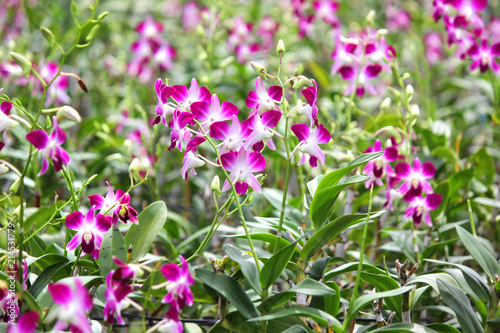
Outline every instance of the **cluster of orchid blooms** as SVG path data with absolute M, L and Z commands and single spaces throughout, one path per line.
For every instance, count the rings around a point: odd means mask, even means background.
M 471 72 L 478 67 L 481 73 L 485 72 L 490 68 L 496 72 L 500 72 L 500 67 L 495 58 L 500 57 L 500 34 L 499 30 L 500 22 L 498 18 L 493 17 L 489 23 L 485 23 L 482 17 L 482 12 L 486 9 L 488 0 L 434 0 L 433 3 L 434 10 L 433 17 L 435 21 L 443 20 L 447 33 L 447 40 L 449 45 L 457 45 L 456 56 L 464 61 L 468 56 L 472 61 L 470 67 Z
M 433 163 L 429 161 L 422 163 L 417 156 L 413 161 L 413 166 L 404 161 L 407 157 L 400 152 L 405 150 L 403 142 L 398 143 L 393 136 L 387 145 L 383 150 L 381 141 L 377 139 L 374 144 L 365 150 L 365 153 L 378 152 L 383 151 L 383 155 L 376 159 L 368 162 L 363 171 L 367 175 L 372 177 L 364 183 L 367 189 L 375 184 L 380 187 L 384 185 L 383 178 L 385 178 L 386 184 L 386 203 L 383 205 L 390 210 L 394 210 L 393 201 L 402 198 L 410 204 L 405 213 L 405 216 L 412 219 L 416 226 L 420 226 L 423 219 L 431 228 L 433 225 L 431 220 L 430 211 L 435 209 L 441 204 L 442 198 L 440 194 L 434 193 L 429 181 L 435 174 L 435 167 Z M 395 161 L 394 169 L 390 164 Z
M 294 15 L 298 20 L 298 34 L 301 39 L 306 36 L 310 38 L 314 36 L 314 26 L 316 22 L 323 21 L 332 27 L 334 36 L 338 35 L 340 28 L 340 21 L 336 15 L 340 5 L 338 2 L 330 0 L 324 0 L 312 1 L 312 7 L 310 2 L 305 0 L 291 0 Z
M 131 46 L 131 50 L 134 54 L 133 60 L 127 64 L 127 68 L 130 75 L 137 77 L 142 82 L 148 82 L 160 71 L 171 70 L 173 66 L 173 59 L 176 55 L 176 50 L 169 44 L 167 40 L 162 37 L 162 33 L 164 29 L 164 25 L 160 22 L 154 20 L 150 14 L 145 21 L 139 23 L 134 30 L 139 33 L 139 37 Z
M 282 137 L 275 129 L 283 115 L 279 107 L 282 102 L 283 88 L 279 86 L 272 86 L 266 91 L 262 79 L 258 77 L 255 84 L 256 90 L 249 92 L 245 103 L 251 110 L 247 119 L 240 122 L 238 118 L 239 109 L 230 102 L 221 102 L 216 94 L 210 95 L 208 88 L 199 86 L 196 79 L 192 79 L 190 87 L 180 85 L 168 86 L 158 79 L 155 85 L 158 99 L 154 124 L 162 123 L 170 128 L 171 145 L 169 149 L 175 148 L 184 153 L 182 175 L 185 180 L 190 173 L 196 175 L 195 169 L 208 163 L 222 167 L 228 172 L 238 194 L 245 194 L 250 185 L 256 192 L 261 192 L 261 186 L 254 173 L 264 171 L 266 163 L 261 153 L 266 146 L 275 151 L 274 135 Z M 317 85 L 313 80 L 313 86 L 303 89 L 302 94 L 308 102 L 299 104 L 296 108 L 297 112 L 309 118 L 310 124 L 296 124 L 291 126 L 291 130 L 298 137 L 299 142 L 294 151 L 298 150 L 302 155 L 299 164 L 303 164 L 308 157 L 311 166 L 317 166 L 317 160 L 323 166 L 326 158 L 319 145 L 329 142 L 332 136 L 323 125 L 318 124 L 316 103 L 317 95 Z M 216 149 L 220 160 L 213 161 L 197 152 L 198 146 L 207 140 L 217 139 Z M 221 190 L 227 191 L 232 185 L 226 180 Z M 197 125 L 197 129 L 190 127 Z

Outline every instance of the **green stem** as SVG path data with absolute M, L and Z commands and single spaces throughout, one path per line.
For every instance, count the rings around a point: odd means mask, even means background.
M 413 221 L 409 221 L 412 234 L 412 241 L 417 263 L 420 264 L 420 255 L 418 247 L 417 238 L 415 228 Z
M 77 265 L 78 260 L 80 257 L 83 250 L 81 246 L 77 251 L 78 254 L 76 255 L 75 262 L 72 268 L 70 276 L 73 276 L 75 270 Z
M 477 239 L 477 236 L 474 222 L 471 205 L 470 199 L 467 199 L 468 212 L 470 223 L 472 233 Z

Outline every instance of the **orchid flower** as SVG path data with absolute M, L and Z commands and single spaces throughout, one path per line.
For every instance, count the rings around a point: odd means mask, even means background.
M 20 310 L 19 305 L 20 305 L 20 301 L 16 294 L 10 290 L 8 285 L 6 281 L 0 279 L 0 315 L 3 316 L 3 321 L 7 321 L 12 318 L 16 318 L 19 314 Z
M 302 114 L 308 117 L 310 121 L 310 126 L 314 125 L 318 126 L 318 117 L 317 119 L 318 108 L 316 104 L 317 102 L 318 87 L 316 81 L 312 80 L 314 85 L 302 90 L 301 92 L 305 99 L 307 100 L 308 104 L 299 109 L 297 113 Z
M 339 5 L 336 1 L 326 0 L 320 0 L 318 1 L 314 1 L 313 4 L 314 9 L 316 12 L 316 18 L 324 21 L 335 27 L 341 24 L 335 14 L 335 12 L 339 10 Z
M 19 317 L 16 324 L 8 326 L 7 333 L 30 333 L 35 332 L 36 328 L 39 318 L 39 313 L 35 311 L 31 311 L 25 313 Z
M 155 109 L 157 115 L 152 124 L 157 124 L 161 120 L 166 127 L 167 125 L 167 117 L 173 115 L 175 109 L 173 106 L 169 105 L 168 100 L 171 96 L 175 89 L 175 88 L 168 86 L 163 83 L 161 79 L 158 79 L 155 83 L 155 88 L 157 95 L 157 100 L 158 104 Z
M 177 264 L 171 263 L 163 266 L 158 270 L 163 274 L 167 281 L 166 284 L 168 292 L 162 300 L 162 303 L 167 304 L 171 304 L 172 306 L 167 314 L 168 318 L 177 318 L 180 309 L 181 309 L 186 305 L 191 306 L 193 303 L 193 296 L 189 288 L 194 282 L 189 270 L 188 264 L 184 258 L 180 256 L 182 264 L 180 268 Z
M 221 104 L 217 95 L 213 94 L 211 98 L 211 102 L 210 105 L 204 101 L 195 102 L 191 104 L 191 111 L 194 115 L 197 120 L 202 123 L 204 129 L 208 129 L 213 122 L 223 121 L 231 119 L 233 115 L 238 115 L 238 110 L 237 106 L 232 103 L 226 101 Z
M 259 172 L 264 170 L 266 163 L 264 158 L 259 152 L 249 152 L 242 148 L 237 152 L 231 151 L 225 154 L 221 155 L 221 163 L 226 170 L 231 172 L 230 178 L 233 183 L 238 194 L 245 194 L 249 185 L 257 192 L 261 193 L 261 186 L 258 180 L 253 174 L 253 172 Z M 221 190 L 226 191 L 231 188 L 231 184 L 226 179 Z
M 371 177 L 370 179 L 365 182 L 365 186 L 368 190 L 372 184 L 375 183 L 379 186 L 383 186 L 382 178 L 385 174 L 389 177 L 394 177 L 397 175 L 392 168 L 389 163 L 394 161 L 400 157 L 396 148 L 392 147 L 388 147 L 384 150 L 384 154 L 376 159 L 368 162 L 362 172 Z M 378 152 L 382 151 L 381 141 L 377 138 L 373 146 L 367 148 L 364 153 Z
M 181 103 L 183 107 L 186 111 L 190 111 L 191 104 L 195 102 L 202 101 L 209 103 L 211 99 L 210 91 L 205 87 L 199 87 L 197 80 L 194 77 L 191 81 L 189 90 L 186 86 L 180 85 L 175 85 L 171 87 L 175 89 L 171 95 L 176 102 Z
M 51 322 L 57 319 L 57 321 L 53 328 L 53 331 L 63 331 L 69 326 L 71 331 L 78 331 L 84 333 L 90 333 L 92 332 L 90 324 L 86 313 L 92 309 L 92 299 L 81 281 L 77 278 L 75 278 L 73 288 L 66 284 L 61 282 L 59 283 L 49 284 L 48 290 L 57 306 L 49 312 L 46 318 L 46 322 Z
M 468 55 L 470 56 L 473 61 L 470 66 L 471 71 L 479 67 L 481 73 L 485 73 L 491 66 L 492 71 L 498 72 L 500 71 L 500 67 L 494 58 L 500 56 L 500 43 L 496 43 L 489 47 L 487 39 L 483 38 L 481 41 L 481 45 L 474 44 L 468 51 Z
M 94 217 L 95 206 L 92 206 L 85 216 L 80 212 L 74 212 L 67 215 L 65 220 L 67 228 L 77 231 L 77 233 L 67 245 L 67 250 L 74 250 L 78 245 L 82 246 L 83 253 L 87 254 L 91 254 L 94 259 L 98 259 L 101 243 L 104 236 L 111 226 L 110 221 L 104 215 L 100 214 Z
M 296 124 L 291 126 L 292 132 L 296 135 L 299 140 L 299 144 L 295 147 L 294 151 L 298 150 L 303 153 L 298 165 L 302 165 L 306 160 L 306 155 L 310 155 L 309 162 L 312 167 L 317 167 L 317 161 L 319 160 L 321 165 L 325 165 L 325 158 L 324 154 L 318 144 L 323 144 L 328 142 L 331 140 L 331 136 L 327 129 L 321 124 L 313 129 L 304 124 Z
M 0 104 L 0 132 L 17 127 L 19 125 L 18 122 L 10 118 L 9 115 L 12 108 L 12 103 L 8 102 L 9 101 L 5 101 Z
M 49 137 L 43 130 L 39 129 L 30 132 L 26 135 L 26 139 L 36 148 L 38 149 L 43 157 L 42 164 L 42 168 L 38 175 L 42 175 L 48 170 L 48 160 L 51 160 L 55 171 L 57 172 L 61 170 L 63 165 L 68 165 L 70 161 L 70 158 L 68 154 L 61 146 L 66 140 L 66 135 L 62 128 L 58 127 L 58 122 L 56 117 L 53 117 L 52 123 L 53 127 L 53 130 Z
M 163 32 L 164 28 L 162 23 L 154 21 L 152 15 L 148 15 L 145 20 L 146 21 L 141 22 L 136 26 L 135 30 L 143 36 L 149 38 L 155 37 Z
M 281 100 L 283 95 L 283 91 L 282 87 L 278 86 L 272 86 L 266 91 L 263 84 L 262 79 L 258 77 L 255 84 L 256 90 L 248 93 L 246 100 L 246 106 L 253 109 L 249 116 L 253 116 L 253 114 L 257 113 L 261 115 L 265 112 L 271 110 L 278 109 L 277 104 L 281 103 Z
M 421 196 L 422 191 L 428 194 L 434 193 L 431 186 L 427 180 L 433 177 L 435 173 L 435 168 L 433 162 L 426 162 L 422 164 L 418 158 L 415 158 L 413 168 L 407 162 L 399 162 L 395 167 L 395 171 L 398 177 L 404 180 L 403 184 L 400 186 L 399 191 L 405 195 L 405 200 L 409 201 L 411 198 Z
M 54 103 L 59 104 L 68 104 L 71 100 L 67 93 L 69 82 L 68 77 L 59 75 L 50 86 L 47 91 L 47 97 L 45 105 L 50 105 Z M 47 83 L 51 82 L 55 76 L 59 74 L 59 65 L 54 62 L 49 62 L 40 68 L 40 75 L 44 80 Z
M 275 150 L 276 148 L 272 139 L 272 137 L 276 132 L 271 129 L 276 127 L 282 115 L 280 111 L 276 110 L 271 110 L 264 113 L 261 118 L 258 114 L 255 114 L 248 119 L 242 122 L 242 126 L 247 129 L 249 133 L 244 146 L 245 150 L 249 150 L 253 145 L 261 141 L 266 141 L 267 145 L 271 150 Z
M 169 150 L 175 147 L 182 152 L 182 141 L 187 145 L 192 136 L 190 131 L 186 127 L 187 124 L 194 125 L 195 123 L 195 118 L 193 114 L 189 112 L 181 112 L 180 110 L 176 110 L 173 115 L 173 119 L 170 121 L 168 126 L 172 129 L 171 136 L 171 144 Z
M 232 122 L 230 127 L 226 122 L 222 121 L 213 123 L 210 127 L 210 136 L 217 140 L 222 140 L 222 148 L 220 153 L 223 154 L 229 151 L 239 151 L 244 144 L 244 140 L 249 136 L 248 130 L 246 127 L 241 125 L 236 115 L 232 115 Z
M 113 324 L 116 317 L 118 323 L 123 325 L 125 323 L 121 315 L 121 310 L 127 306 L 128 302 L 126 301 L 127 295 L 132 292 L 132 288 L 128 282 L 122 282 L 114 277 L 116 271 L 112 270 L 113 271 L 109 272 L 106 278 L 106 289 L 104 295 L 106 301 L 104 309 L 104 320 L 109 323 Z M 120 281 L 122 283 L 116 283 L 116 281 Z
M 333 53 L 331 58 L 335 60 L 331 70 L 331 74 L 335 74 L 340 71 L 344 67 L 352 67 L 353 64 L 359 62 L 358 58 L 362 55 L 360 53 L 361 47 L 358 39 L 351 38 L 349 39 L 339 36 L 336 40 L 336 45 Z
M 377 77 L 383 69 L 382 66 L 377 63 L 367 64 L 360 69 L 358 65 L 356 65 L 353 67 L 342 67 L 339 71 L 343 79 L 351 82 L 344 91 L 344 95 L 349 95 L 355 91 L 357 96 L 364 96 L 366 90 L 372 95 L 376 95 L 379 93 L 375 87 L 371 82 L 371 80 Z
M 457 16 L 464 19 L 474 27 L 479 28 L 483 28 L 484 24 L 479 13 L 485 9 L 487 5 L 488 0 L 452 0 L 448 1 L 458 12 Z
M 205 165 L 205 161 L 197 154 L 195 154 L 198 145 L 207 140 L 203 137 L 197 136 L 190 140 L 186 148 L 183 159 L 182 176 L 187 181 L 189 171 L 194 175 L 196 175 L 195 168 L 201 167 L 201 166 Z
M 110 217 L 109 224 L 116 225 L 119 220 L 124 223 L 128 223 L 129 221 L 134 224 L 138 224 L 138 214 L 136 210 L 130 206 L 130 194 L 124 193 L 121 189 L 117 189 L 116 195 L 110 185 L 106 182 L 109 188 L 106 197 L 96 194 L 89 196 L 90 204 L 96 208 L 94 209 L 101 209 L 100 213 L 107 218 Z M 112 208 L 112 216 L 106 216 L 106 215 Z
M 405 215 L 407 217 L 412 217 L 413 221 L 417 226 L 421 224 L 423 217 L 426 223 L 432 228 L 432 223 L 430 215 L 430 210 L 434 210 L 441 204 L 442 200 L 441 194 L 432 193 L 423 198 L 420 196 L 411 197 L 408 201 L 410 204 L 409 208 L 406 210 Z

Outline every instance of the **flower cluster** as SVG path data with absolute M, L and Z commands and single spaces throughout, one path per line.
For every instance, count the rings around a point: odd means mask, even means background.
M 131 45 L 131 49 L 134 54 L 134 58 L 127 66 L 129 74 L 138 78 L 142 82 L 146 82 L 152 79 L 160 71 L 171 70 L 173 65 L 172 61 L 176 54 L 176 50 L 161 35 L 164 29 L 163 23 L 153 21 L 152 16 L 148 16 L 145 21 L 140 23 L 136 26 L 136 30 L 139 34 L 139 38 Z
M 78 232 L 67 245 L 67 250 L 73 250 L 81 244 L 83 254 L 91 254 L 94 259 L 99 258 L 99 253 L 102 240 L 106 233 L 112 225 L 116 225 L 118 221 L 125 223 L 130 222 L 136 224 L 138 223 L 137 214 L 136 210 L 130 206 L 130 195 L 119 189 L 115 193 L 109 185 L 109 189 L 105 198 L 97 194 L 89 196 L 91 207 L 85 215 L 78 211 L 68 214 L 65 219 L 66 227 Z M 96 209 L 100 209 L 100 213 L 95 214 Z
M 10 0 L 6 1 L 2 1 L 0 4 L 0 36 L 2 39 L 3 44 L 8 44 L 8 42 L 16 39 L 21 33 L 23 29 L 26 25 L 26 19 L 23 12 L 23 2 L 20 0 Z
M 387 23 L 386 24 L 387 29 L 391 31 L 401 30 L 406 31 L 410 30 L 411 26 L 411 18 L 410 14 L 406 11 L 397 7 L 393 4 L 386 6 L 385 13 Z
M 498 28 L 498 18 L 493 18 L 488 28 L 483 20 L 482 13 L 485 9 L 487 5 L 487 0 L 433 0 L 433 6 L 434 10 L 433 17 L 438 22 L 442 17 L 447 34 L 448 45 L 457 45 L 456 56 L 460 59 L 464 60 L 468 57 L 471 59 L 470 70 L 473 71 L 478 67 L 482 74 L 490 68 L 496 72 L 500 72 L 500 67 L 495 58 L 500 57 L 500 41 L 495 27 Z
M 403 149 L 403 143 L 397 143 L 394 137 L 391 137 L 390 142 L 386 148 L 382 150 L 382 146 L 381 141 L 377 139 L 373 145 L 365 150 L 365 153 L 378 152 L 383 151 L 383 155 L 376 159 L 368 162 L 363 171 L 366 174 L 371 177 L 365 184 L 366 188 L 370 188 L 374 184 L 380 186 L 384 185 L 383 181 L 384 175 L 386 182 L 386 200 L 385 206 L 392 210 L 394 200 L 402 197 L 405 201 L 409 203 L 409 208 L 405 211 L 405 216 L 411 217 L 416 225 L 420 225 L 423 218 L 429 226 L 433 226 L 430 216 L 430 210 L 436 209 L 440 204 L 442 200 L 441 195 L 433 193 L 433 189 L 428 180 L 434 176 L 435 172 L 435 168 L 433 162 L 426 162 L 422 164 L 418 157 L 413 160 L 413 167 L 409 164 L 405 162 L 396 162 L 394 169 L 390 164 L 399 160 L 403 160 L 407 157 L 402 154 Z
M 371 29 L 367 29 L 360 33 L 352 35 L 348 38 L 341 36 L 337 37 L 335 48 L 332 57 L 334 61 L 331 71 L 332 75 L 339 73 L 343 80 L 350 82 L 344 92 L 344 95 L 349 95 L 355 92 L 357 96 L 363 96 L 367 90 L 371 95 L 376 95 L 384 88 L 375 80 L 383 71 L 390 72 L 390 67 L 388 64 L 396 55 L 395 49 L 390 45 L 388 45 L 383 35 L 384 31 L 380 30 L 376 31 Z
M 238 194 L 246 193 L 250 185 L 256 192 L 261 192 L 261 186 L 254 173 L 264 171 L 266 163 L 261 151 L 266 147 L 275 151 L 274 135 L 282 137 L 275 129 L 282 117 L 282 112 L 279 108 L 283 95 L 283 87 L 273 86 L 266 90 L 260 77 L 256 80 L 255 91 L 250 91 L 246 100 L 247 107 L 251 109 L 248 118 L 240 122 L 238 117 L 239 110 L 234 104 L 225 101 L 221 103 L 216 93 L 211 96 L 207 88 L 199 86 L 194 78 L 189 88 L 180 85 L 168 86 L 158 79 L 155 85 L 158 100 L 154 125 L 161 122 L 171 129 L 171 140 L 170 149 L 176 148 L 184 153 L 182 175 L 185 180 L 190 173 L 196 175 L 195 168 L 203 166 L 207 162 L 213 164 L 210 160 L 197 152 L 198 146 L 210 138 L 220 141 L 216 146 L 220 160 L 216 161 L 216 166 L 223 166 L 230 174 L 229 176 Z M 318 111 L 316 104 L 317 94 L 317 86 L 314 81 L 314 86 L 304 89 L 302 93 L 308 103 L 299 104 L 298 112 L 310 117 L 310 125 L 297 124 L 290 127 L 300 141 L 295 149 L 303 154 L 299 164 L 304 163 L 307 155 L 311 166 L 316 166 L 318 159 L 323 166 L 326 158 L 318 145 L 326 143 L 331 139 L 331 135 L 323 125 L 319 125 L 316 115 Z M 227 192 L 232 186 L 226 179 L 222 189 Z M 189 126 L 199 125 L 197 131 Z
M 16 127 L 19 125 L 18 122 L 10 117 L 10 112 L 12 108 L 13 104 L 7 101 L 4 101 L 0 103 L 0 133 L 3 133 L 2 136 L 3 141 L 0 141 L 0 150 L 5 146 L 5 142 L 9 141 L 6 135 L 8 129 L 11 129 Z M 1 93 L 2 89 L 0 89 Z
M 292 0 L 293 14 L 298 18 L 298 34 L 300 38 L 307 36 L 311 39 L 314 35 L 314 30 L 313 32 L 315 22 L 321 21 L 326 23 L 333 28 L 334 35 L 337 35 L 340 30 L 340 22 L 336 15 L 339 8 L 339 3 L 331 0 L 321 0 L 313 1 L 311 6 L 309 2 L 304 0 Z
M 242 16 L 236 16 L 232 22 L 228 34 L 227 45 L 229 50 L 236 55 L 238 62 L 245 63 L 251 59 L 256 57 L 256 54 L 267 53 L 274 44 L 274 37 L 280 25 L 270 16 L 266 16 L 262 18 L 258 25 L 254 25 L 253 23 L 245 22 Z

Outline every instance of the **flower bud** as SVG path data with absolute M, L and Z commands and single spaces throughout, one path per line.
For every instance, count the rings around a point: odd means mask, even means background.
M 304 86 L 311 87 L 309 86 L 313 86 L 313 83 L 306 77 L 302 75 L 300 75 L 295 81 L 293 85 L 293 89 L 298 89 Z
M 368 14 L 367 15 L 365 20 L 367 24 L 372 25 L 373 25 L 376 14 L 377 13 L 373 10 L 370 10 Z
M 31 70 L 32 65 L 30 61 L 20 54 L 14 52 L 10 52 L 10 57 L 22 68 L 23 74 L 26 78 L 28 78 Z
M 81 118 L 78 112 L 73 108 L 69 106 L 65 105 L 66 106 L 63 106 L 58 110 L 56 115 L 58 120 L 61 120 L 66 119 L 77 123 L 81 122 Z
M 55 41 L 55 37 L 52 31 L 49 29 L 43 26 L 41 26 L 40 29 L 43 36 L 46 39 L 50 46 L 51 47 L 54 45 Z
M 100 21 L 106 17 L 109 13 L 110 12 L 105 11 L 107 12 L 104 12 L 98 16 L 98 20 Z
M 278 56 L 283 56 L 285 53 L 285 45 L 282 39 L 280 39 L 277 44 L 277 50 L 276 48 Z
M 406 72 L 401 76 L 401 80 L 403 80 L 403 81 L 410 78 L 411 77 L 410 73 Z
M 0 165 L 0 175 L 9 172 L 10 169 L 3 163 L 1 164 Z
M 10 186 L 9 191 L 10 192 L 15 193 L 13 194 L 17 193 L 18 190 L 21 182 L 21 179 L 20 178 L 18 179 Z
M 410 113 L 412 117 L 418 118 L 420 115 L 420 110 L 418 105 L 414 104 L 413 104 L 411 105 L 410 106 Z
M 380 106 L 381 111 L 388 111 L 391 105 L 391 99 L 389 98 L 385 98 L 382 102 Z
M 220 181 L 219 177 L 216 175 L 213 179 L 211 185 L 211 191 L 213 192 L 219 197 L 221 196 Z
M 413 99 L 414 91 L 414 89 L 412 85 L 410 84 L 406 86 L 406 93 L 408 101 L 409 102 Z
M 255 73 L 257 73 L 262 79 L 267 81 L 267 76 L 265 73 L 267 72 L 264 66 L 256 62 L 250 62 L 250 64 Z
M 134 158 L 130 165 L 128 170 L 131 175 L 132 176 L 136 179 L 139 179 L 139 175 L 140 163 L 139 159 L 137 157 L 135 158 Z

